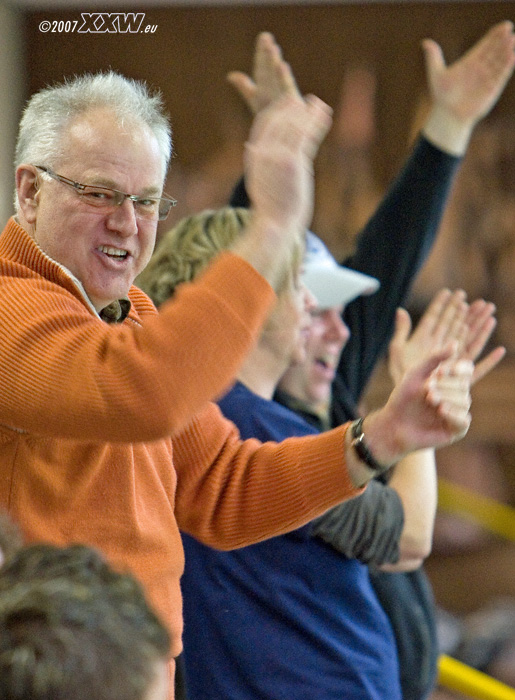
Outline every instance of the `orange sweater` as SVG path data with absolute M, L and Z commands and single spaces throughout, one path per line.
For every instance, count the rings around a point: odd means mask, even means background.
M 144 583 L 152 601 L 171 628 L 174 655 L 180 651 L 182 619 L 179 580 L 184 562 L 178 526 L 210 545 L 221 548 L 243 546 L 299 526 L 335 504 L 360 491 L 353 488 L 344 465 L 344 427 L 319 436 L 261 445 L 256 441 L 241 442 L 233 425 L 209 401 L 228 388 L 275 298 L 269 286 L 246 262 L 232 254 L 223 254 L 196 284 L 184 286 L 159 315 L 147 297 L 137 288 L 130 289 L 131 310 L 124 322 L 111 326 L 100 319 L 71 275 L 41 252 L 30 236 L 11 219 L 0 238 L 0 502 L 21 525 L 29 541 L 44 540 L 60 544 L 80 541 L 100 548 L 117 567 L 130 570 Z

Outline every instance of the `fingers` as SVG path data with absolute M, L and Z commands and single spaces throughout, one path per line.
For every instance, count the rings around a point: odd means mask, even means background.
M 448 443 L 451 444 L 464 437 L 468 431 L 472 418 L 470 412 L 456 407 L 456 406 L 450 404 L 442 403 L 438 408 L 438 414 L 447 424 L 450 430 L 452 430 L 453 434 L 449 439 Z
M 451 291 L 448 289 L 441 289 L 436 295 L 428 306 L 417 326 L 417 331 L 429 336 L 433 334 L 436 325 L 441 316 L 443 311 L 451 297 Z
M 441 347 L 451 340 L 456 340 L 460 346 L 465 340 L 466 334 L 465 321 L 468 308 L 465 291 L 459 289 L 454 292 L 443 288 L 434 298 L 417 325 L 416 329 L 409 341 L 413 346 L 418 345 L 417 356 L 426 353 L 430 350 L 435 350 Z
M 252 78 L 245 74 L 238 71 L 230 72 L 227 76 L 228 82 L 234 86 L 252 112 L 256 114 L 267 107 L 276 100 L 287 95 L 297 98 L 301 98 L 294 76 L 288 63 L 284 61 L 281 50 L 272 34 L 265 32 L 258 35 L 254 57 L 253 72 Z
M 502 22 L 491 28 L 480 41 L 475 44 L 463 57 L 450 66 L 447 71 L 448 77 L 454 86 L 455 98 L 455 108 L 459 108 L 462 114 L 472 120 L 476 121 L 487 114 L 496 102 L 513 72 L 515 65 L 515 36 L 513 32 L 513 24 L 509 22 Z
M 479 381 L 500 363 L 506 354 L 506 348 L 499 346 L 489 353 L 485 358 L 475 365 L 475 367 L 472 382 L 473 385 Z
M 485 70 L 503 87 L 513 71 L 515 63 L 514 48 L 515 50 L 515 41 L 513 33 L 513 23 L 509 21 L 504 21 L 492 27 L 482 39 L 472 48 L 470 53 L 475 53 L 477 61 L 481 63 L 485 66 Z
M 421 344 L 421 351 L 428 347 L 436 349 L 450 340 L 456 340 L 461 344 L 465 339 L 465 328 L 464 323 L 468 308 L 466 301 L 466 293 L 462 290 L 457 290 L 453 292 L 447 289 L 442 289 L 434 298 L 419 322 L 413 336 L 413 340 Z
M 412 361 L 408 339 L 410 335 L 412 326 L 410 314 L 404 308 L 397 308 L 396 312 L 394 333 L 389 345 L 388 352 L 388 368 L 392 379 L 395 385 L 399 382 Z
M 303 100 L 287 96 L 275 102 L 255 117 L 245 152 L 245 175 L 247 188 L 254 210 L 277 226 L 303 230 L 309 225 L 312 216 L 313 196 L 313 160 L 323 139 L 331 126 L 331 110 L 324 102 L 313 96 Z
M 470 390 L 474 368 L 472 361 L 459 360 L 441 364 L 433 373 L 428 381 L 426 401 L 437 410 L 437 415 L 445 421 L 454 434 L 453 439 L 457 439 L 467 431 L 471 421 L 470 409 L 471 403 Z
M 496 320 L 493 316 L 496 310 L 495 304 L 481 300 L 476 300 L 469 308 L 466 321 L 467 327 L 467 338 L 462 352 L 462 356 L 475 361 L 481 353 L 492 334 L 496 326 Z
M 270 92 L 274 92 L 274 100 L 284 95 L 290 95 L 294 97 L 301 97 L 290 65 L 283 58 L 281 49 L 274 37 L 271 33 L 265 32 L 258 37 L 258 43 L 255 56 L 254 73 L 254 79 L 258 85 L 268 86 Z
M 464 407 L 468 410 L 471 402 L 470 389 L 474 370 L 474 366 L 472 362 L 465 360 L 455 360 L 440 364 L 432 373 L 427 382 L 428 397 L 433 406 L 443 401 L 456 404 L 457 406 Z
M 305 97 L 305 102 L 308 108 L 309 120 L 306 125 L 306 151 L 309 158 L 314 159 L 321 143 L 324 139 L 332 125 L 332 108 L 315 95 L 309 95 Z
M 434 301 L 430 306 L 428 310 L 428 332 L 430 332 L 431 343 L 436 346 L 442 345 L 451 340 L 456 340 L 460 346 L 464 341 L 466 329 L 464 324 L 468 308 L 466 301 L 466 293 L 462 290 L 457 290 L 451 293 L 447 290 L 442 290 L 436 297 Z

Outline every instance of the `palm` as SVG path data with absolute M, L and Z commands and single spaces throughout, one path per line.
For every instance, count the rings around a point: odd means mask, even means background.
M 406 452 L 427 447 L 438 447 L 461 438 L 467 431 L 470 424 L 470 400 L 468 388 L 472 374 L 472 363 L 449 360 L 449 353 L 444 350 L 437 353 L 432 353 L 429 357 L 405 374 L 402 381 L 391 394 L 385 408 L 391 414 L 390 425 L 402 424 Z M 429 372 L 439 354 L 443 360 Z
M 423 45 L 426 52 L 426 61 L 429 86 L 434 102 L 451 113 L 461 121 L 475 123 L 489 112 L 499 97 L 512 73 L 515 65 L 515 38 L 512 32 L 513 26 L 511 22 L 502 22 L 494 27 L 460 59 L 446 68 L 440 47 L 433 40 L 426 40 Z

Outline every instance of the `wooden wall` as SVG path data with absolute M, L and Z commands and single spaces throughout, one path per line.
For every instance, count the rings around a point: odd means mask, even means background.
M 40 11 L 28 14 L 26 19 L 27 65 L 30 92 L 77 72 L 114 68 L 132 77 L 144 79 L 162 89 L 174 126 L 177 161 L 186 169 L 195 167 L 215 153 L 243 112 L 239 100 L 223 79 L 228 70 L 250 70 L 254 39 L 259 31 L 270 30 L 276 35 L 293 67 L 303 92 L 314 92 L 334 106 L 337 102 L 344 68 L 354 64 L 365 64 L 375 71 L 378 81 L 377 100 L 379 135 L 376 157 L 377 174 L 383 183 L 393 176 L 404 154 L 414 110 L 424 85 L 424 76 L 420 40 L 429 35 L 442 44 L 447 60 L 452 60 L 471 44 L 492 24 L 503 19 L 515 19 L 515 7 L 512 2 L 451 2 L 421 3 L 401 3 L 298 6 L 290 5 L 255 6 L 244 2 L 242 6 L 145 8 L 145 24 L 158 25 L 154 34 L 110 34 L 44 33 L 39 30 L 41 20 L 80 20 L 80 11 Z M 515 107 L 515 80 L 504 95 L 499 109 L 512 111 Z

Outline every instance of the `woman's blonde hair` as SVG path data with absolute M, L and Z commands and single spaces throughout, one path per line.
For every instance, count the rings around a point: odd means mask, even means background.
M 225 207 L 218 210 L 207 210 L 183 219 L 162 237 L 147 267 L 137 278 L 136 285 L 146 292 L 158 307 L 173 295 L 180 284 L 193 281 L 218 254 L 231 248 L 252 219 L 249 209 Z M 299 236 L 299 243 L 294 248 L 290 262 L 286 267 L 276 291 L 279 295 L 285 289 L 300 265 L 303 252 L 303 245 Z

